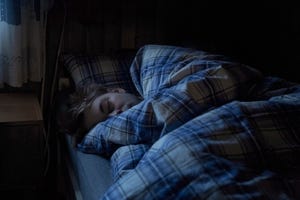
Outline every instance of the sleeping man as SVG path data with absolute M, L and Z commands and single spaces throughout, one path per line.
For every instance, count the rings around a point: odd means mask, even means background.
M 139 96 L 127 92 L 121 88 L 114 88 L 110 89 L 96 84 L 86 85 L 78 89 L 71 97 L 71 113 L 76 126 L 77 131 L 70 131 L 74 134 L 75 144 L 79 143 L 90 130 L 101 122 L 106 121 L 109 117 L 110 121 L 102 124 L 112 136 L 118 138 L 118 143 L 123 144 L 122 137 L 128 135 L 127 129 L 131 132 L 127 138 L 133 137 L 134 143 L 139 142 L 134 140 L 138 138 L 144 141 L 151 142 L 185 122 L 191 118 L 212 108 L 235 99 L 241 98 L 248 92 L 251 85 L 261 78 L 261 73 L 247 66 L 237 63 L 233 63 L 222 57 L 191 49 L 183 48 L 175 48 L 171 46 L 147 45 L 138 51 L 132 64 L 130 70 L 131 77 Z M 141 103 L 141 104 L 130 112 L 117 117 L 135 105 Z M 145 134 L 137 137 L 140 131 L 144 131 L 149 128 L 149 134 Z M 118 136 L 122 127 L 126 133 Z M 106 126 L 105 123 L 111 124 Z M 111 134 L 116 131 L 118 133 Z
M 124 137 L 131 142 L 136 143 L 143 141 L 152 142 L 163 135 L 187 121 L 191 118 L 217 106 L 235 99 L 242 98 L 248 92 L 251 85 L 261 78 L 260 72 L 242 64 L 230 62 L 227 58 L 216 55 L 207 54 L 206 52 L 189 49 L 170 46 L 147 45 L 138 51 L 130 68 L 130 74 L 139 96 L 126 92 L 120 88 L 114 88 L 110 89 L 96 84 L 85 85 L 77 90 L 71 97 L 71 112 L 76 129 L 76 131 L 71 131 L 75 144 L 80 143 L 86 134 L 100 122 L 105 130 L 111 136 L 108 140 L 110 145 L 117 143 L 117 146 L 129 143 L 129 141 L 124 142 L 122 138 Z M 136 109 L 131 109 L 130 113 L 119 115 L 135 105 L 141 103 Z M 141 131 L 148 134 L 138 135 Z M 122 129 L 126 134 L 119 134 Z M 149 132 L 144 130 L 149 128 Z M 113 138 L 114 141 L 109 141 Z
M 274 172 L 295 172 L 294 162 L 300 147 L 296 134 L 300 132 L 300 86 L 286 81 L 263 77 L 260 72 L 248 66 L 230 61 L 226 58 L 190 49 L 168 46 L 146 45 L 137 52 L 130 68 L 131 77 L 137 91 L 142 98 L 126 92 L 121 89 L 108 89 L 95 85 L 87 86 L 72 97 L 74 103 L 71 110 L 80 127 L 76 147 L 79 151 L 110 157 L 114 182 L 105 195 L 104 199 L 167 199 L 232 199 L 242 196 L 251 199 L 286 199 L 288 192 L 284 190 L 283 183 Z

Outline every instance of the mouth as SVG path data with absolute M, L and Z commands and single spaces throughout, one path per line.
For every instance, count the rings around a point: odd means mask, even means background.
M 127 104 L 123 106 L 122 110 L 125 111 L 131 108 L 132 106 L 133 108 L 133 104 Z

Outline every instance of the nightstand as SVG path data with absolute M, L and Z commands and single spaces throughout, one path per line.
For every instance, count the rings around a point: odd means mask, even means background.
M 8 197 L 18 198 L 19 196 L 23 199 L 36 199 L 36 196 L 43 180 L 44 156 L 44 141 L 43 119 L 39 103 L 37 97 L 32 94 L 4 93 L 0 93 L 0 158 L 0 194 L 8 194 Z

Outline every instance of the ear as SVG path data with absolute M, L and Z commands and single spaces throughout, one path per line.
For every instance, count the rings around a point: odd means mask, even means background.
M 109 87 L 108 92 L 121 93 L 125 93 L 126 91 L 122 88 L 110 88 Z

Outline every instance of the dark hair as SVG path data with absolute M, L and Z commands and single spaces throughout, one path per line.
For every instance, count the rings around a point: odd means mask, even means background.
M 83 112 L 97 97 L 107 93 L 108 89 L 105 87 L 101 85 L 97 84 L 91 84 L 80 87 L 78 87 L 75 92 L 70 95 L 70 106 L 69 111 L 68 111 L 71 116 L 71 118 L 73 126 L 71 131 L 69 131 L 69 134 L 72 135 L 73 141 L 73 145 L 77 144 L 81 141 L 88 130 L 84 127 L 83 118 Z

